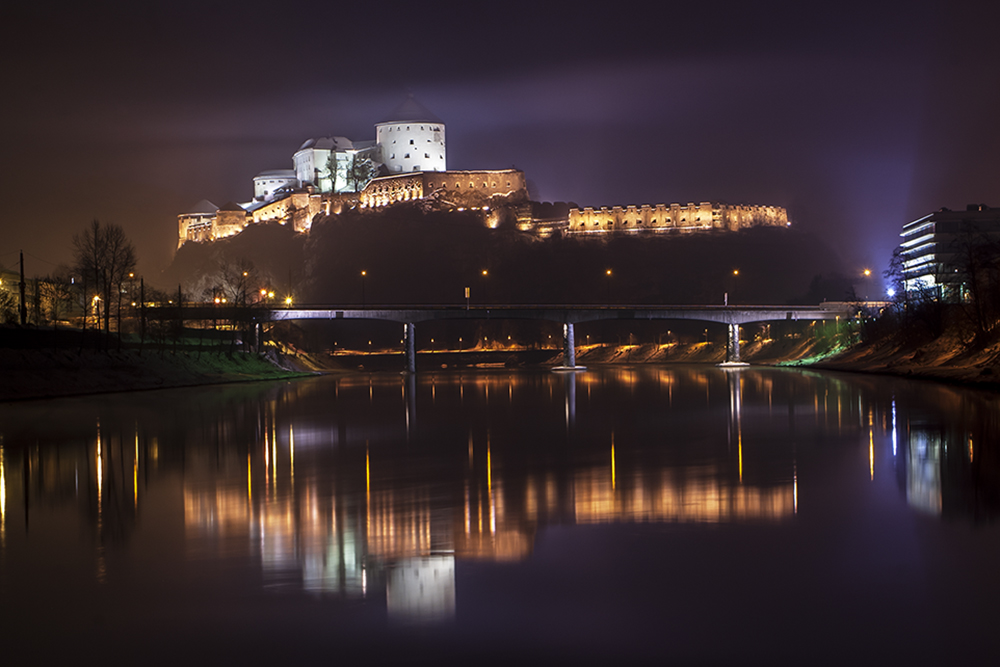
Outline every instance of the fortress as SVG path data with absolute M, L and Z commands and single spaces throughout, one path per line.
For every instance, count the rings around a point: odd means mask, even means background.
M 244 203 L 229 202 L 220 207 L 205 199 L 178 217 L 178 243 L 214 241 L 238 234 L 249 225 L 272 221 L 292 226 L 297 232 L 307 233 L 315 219 L 353 209 L 374 210 L 410 201 L 439 210 L 480 210 L 485 225 L 496 228 L 506 216 L 513 217 L 519 230 L 541 236 L 554 234 L 583 235 L 654 232 L 686 232 L 702 230 L 736 230 L 757 225 L 789 226 L 786 209 L 774 206 L 730 205 L 715 202 L 570 209 L 542 215 L 541 206 L 529 200 L 524 173 L 517 169 L 448 171 L 444 123 L 411 96 L 375 127 L 375 140 L 354 141 L 341 136 L 308 139 L 292 156 L 293 168 L 261 171 L 253 180 L 254 199 Z

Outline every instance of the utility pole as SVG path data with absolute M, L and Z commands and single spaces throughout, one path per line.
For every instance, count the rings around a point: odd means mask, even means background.
M 146 318 L 145 307 L 144 284 L 144 279 L 142 276 L 140 279 L 140 354 L 141 354 L 145 336 Z
M 20 299 L 19 308 L 19 318 L 21 326 L 25 326 L 27 318 L 26 297 L 26 291 L 24 267 L 23 252 L 21 250 L 19 254 L 20 264 L 20 271 L 19 294 Z

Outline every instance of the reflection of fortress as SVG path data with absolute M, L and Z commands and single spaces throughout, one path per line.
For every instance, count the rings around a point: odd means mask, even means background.
M 991 416 L 969 432 L 910 421 L 885 404 L 863 403 L 856 386 L 829 377 L 822 384 L 801 373 L 786 377 L 779 371 L 731 373 L 653 369 L 623 369 L 557 379 L 526 374 L 442 375 L 417 385 L 394 377 L 347 376 L 332 383 L 295 383 L 260 394 L 247 387 L 244 401 L 203 405 L 209 393 L 196 394 L 177 410 L 192 417 L 182 429 L 168 420 L 138 428 L 135 419 L 88 421 L 78 432 L 62 425 L 41 436 L 42 445 L 0 438 L 0 549 L 27 534 L 27 526 L 66 520 L 65 507 L 77 508 L 80 523 L 95 535 L 95 577 L 108 577 L 105 549 L 128 542 L 134 529 L 152 516 L 183 519 L 184 547 L 190 556 L 211 559 L 248 559 L 259 565 L 268 584 L 350 597 L 385 595 L 389 613 L 404 618 L 441 619 L 455 613 L 455 569 L 468 560 L 518 561 L 530 557 L 538 530 L 547 526 L 607 522 L 709 523 L 788 520 L 801 510 L 793 453 L 760 445 L 768 440 L 769 429 L 793 424 L 804 443 L 818 434 L 835 434 L 845 443 L 864 443 L 873 480 L 882 474 L 878 461 L 890 461 L 912 507 L 935 514 L 995 517 L 999 507 L 995 423 Z M 635 387 L 677 416 L 674 442 L 638 451 L 608 424 L 589 421 L 600 406 L 630 398 Z M 548 438 L 576 432 L 568 459 L 524 457 L 498 425 L 525 403 L 547 409 Z M 475 410 L 487 410 L 499 420 L 442 448 L 458 402 Z M 941 388 L 933 400 L 955 415 L 967 407 L 952 389 Z M 682 455 L 687 439 L 701 436 L 688 458 Z M 77 540 L 80 530 L 60 530 L 65 539 Z M 697 430 L 679 429 L 689 418 Z
M 347 209 L 376 209 L 412 201 L 437 210 L 477 211 L 485 224 L 495 228 L 505 219 L 515 221 L 519 230 L 545 236 L 557 232 L 569 234 L 602 234 L 622 232 L 659 232 L 709 230 L 733 230 L 758 225 L 784 226 L 789 224 L 786 210 L 775 206 L 732 206 L 715 202 L 605 208 L 567 208 L 554 214 L 537 213 L 529 200 L 524 173 L 516 169 L 447 171 L 446 124 L 411 96 L 375 126 L 375 140 L 354 141 L 341 136 L 308 139 L 292 157 L 293 168 L 261 171 L 254 179 L 254 199 L 244 203 L 229 202 L 220 207 L 204 199 L 178 218 L 178 247 L 188 241 L 211 241 L 236 235 L 249 225 L 271 221 L 292 226 L 297 232 L 308 232 L 317 217 L 338 214 Z

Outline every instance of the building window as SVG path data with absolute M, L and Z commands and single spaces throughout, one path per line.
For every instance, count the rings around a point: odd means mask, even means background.
M 410 158 L 410 154 L 408 153 L 407 152 L 404 156 L 404 159 L 406 159 Z
M 428 153 L 424 153 L 425 158 L 429 158 L 430 157 Z

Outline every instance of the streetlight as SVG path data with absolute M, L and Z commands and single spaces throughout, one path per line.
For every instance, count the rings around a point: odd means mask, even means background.
M 737 279 L 739 275 L 739 268 L 733 270 L 732 274 L 733 276 L 733 305 L 735 305 L 737 294 Z
M 869 268 L 865 268 L 862 273 L 863 273 L 865 288 L 865 298 L 866 302 L 869 299 L 871 270 Z
M 611 302 L 611 283 L 612 271 L 610 268 L 606 270 L 607 284 L 607 303 L 610 308 Z
M 488 270 L 484 268 L 481 272 L 483 283 L 483 297 L 484 305 L 488 303 L 487 289 L 488 281 L 487 283 L 488 274 Z
M 365 291 L 365 281 L 367 273 L 366 270 L 362 270 L 360 274 L 361 278 L 362 296 L 362 309 L 366 308 L 365 307 L 366 302 Z

